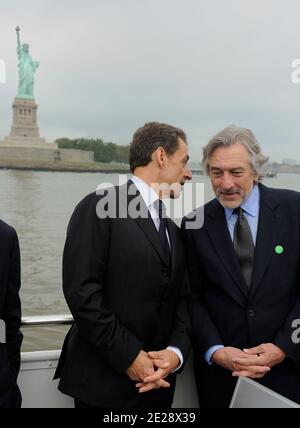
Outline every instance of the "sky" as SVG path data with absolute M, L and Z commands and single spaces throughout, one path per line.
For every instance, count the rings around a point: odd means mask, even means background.
M 280 161 L 284 158 L 296 159 L 300 164 L 300 85 L 292 82 L 292 62 L 300 57 L 300 4 L 298 0 L 253 0 L 249 2 L 238 0 L 129 0 L 44 0 L 8 1 L 0 0 L 0 63 L 6 64 L 6 84 L 0 83 L 0 139 L 9 134 L 12 114 L 11 104 L 17 92 L 18 80 L 15 27 L 21 26 L 21 43 L 29 43 L 32 59 L 41 62 L 35 76 L 35 99 L 39 106 L 38 119 L 41 136 L 50 141 L 60 137 L 93 137 L 120 144 L 129 144 L 135 130 L 146 122 L 153 121 L 165 122 L 182 128 L 187 133 L 192 161 L 200 161 L 202 148 L 212 136 L 229 124 L 251 128 L 265 153 L 273 161 Z

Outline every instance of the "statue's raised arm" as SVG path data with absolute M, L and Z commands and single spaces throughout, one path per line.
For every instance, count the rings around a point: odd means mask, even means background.
M 16 28 L 17 36 L 18 49 L 19 48 L 21 47 L 20 37 L 20 33 L 19 35 L 20 31 L 20 27 L 18 25 Z
M 17 44 L 18 42 L 17 50 L 19 62 L 18 64 L 19 72 L 19 82 L 17 98 L 33 99 L 34 77 L 35 72 L 39 65 L 38 61 L 33 61 L 29 53 L 29 44 L 21 44 L 20 37 L 20 30 L 19 25 L 16 29 L 17 35 Z

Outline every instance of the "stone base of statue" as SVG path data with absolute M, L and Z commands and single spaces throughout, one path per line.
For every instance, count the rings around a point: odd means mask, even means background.
M 40 137 L 38 124 L 37 123 L 37 111 L 38 105 L 36 104 L 34 99 L 29 99 L 15 98 L 12 106 L 13 108 L 13 120 L 10 135 L 4 139 L 4 144 L 21 146 L 26 147 L 33 147 L 53 148 L 57 148 L 57 144 L 53 143 L 46 143 L 45 139 Z
M 13 119 L 10 135 L 0 142 L 0 168 L 30 169 L 37 170 L 56 170 L 63 171 L 78 170 L 82 171 L 91 168 L 96 169 L 98 165 L 94 165 L 94 152 L 68 149 L 59 149 L 57 143 L 47 143 L 45 139 L 40 137 L 39 129 L 37 121 L 37 112 L 38 106 L 35 101 L 33 96 L 34 82 L 34 74 L 39 65 L 39 61 L 33 61 L 29 53 L 29 44 L 21 44 L 20 35 L 20 28 L 16 27 L 19 77 L 18 91 L 12 106 L 13 110 Z
M 40 137 L 37 121 L 37 110 L 38 106 L 33 99 L 16 97 L 13 103 L 13 120 L 10 135 L 0 142 L 0 168 L 19 168 L 32 169 L 67 170 L 72 167 L 75 170 L 85 164 L 89 165 L 94 163 L 94 152 L 77 150 L 59 149 L 57 143 L 47 143 L 45 139 Z

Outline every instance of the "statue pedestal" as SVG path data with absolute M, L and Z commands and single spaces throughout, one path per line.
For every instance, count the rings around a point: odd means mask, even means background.
M 37 105 L 34 99 L 21 98 L 16 97 L 13 103 L 13 120 L 10 135 L 0 142 L 0 167 L 30 170 L 51 170 L 55 171 L 88 170 L 93 170 L 94 166 L 94 152 L 68 149 L 59 149 L 57 143 L 47 143 L 44 138 L 40 138 L 39 129 L 37 123 Z
M 36 104 L 34 99 L 16 98 L 15 99 L 12 106 L 13 108 L 13 120 L 10 135 L 4 139 L 4 144 L 33 147 L 31 146 L 37 146 L 46 148 L 48 144 L 46 143 L 45 139 L 40 137 L 39 130 L 37 123 L 37 111 L 38 105 Z M 51 144 L 51 148 L 53 148 L 55 144 Z

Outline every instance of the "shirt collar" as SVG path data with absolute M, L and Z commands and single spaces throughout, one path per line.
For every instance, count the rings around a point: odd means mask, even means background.
M 134 175 L 131 179 L 131 180 L 135 185 L 140 193 L 148 209 L 155 201 L 159 199 L 158 195 L 157 194 L 151 186 L 150 186 L 138 177 Z
M 259 187 L 255 184 L 249 196 L 243 203 L 241 207 L 247 214 L 253 217 L 257 217 L 259 213 L 259 204 L 260 194 Z M 227 222 L 228 222 L 233 214 L 234 210 L 235 209 L 229 208 L 224 208 Z

